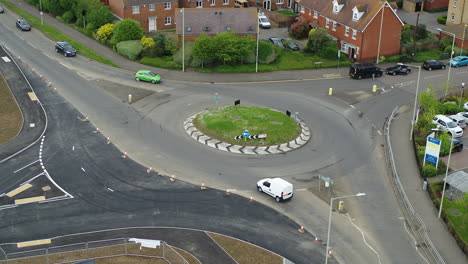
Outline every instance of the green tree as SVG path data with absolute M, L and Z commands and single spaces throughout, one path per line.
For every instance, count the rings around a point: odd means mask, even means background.
M 318 54 L 324 49 L 328 46 L 330 46 L 334 44 L 332 39 L 330 39 L 327 30 L 322 28 L 318 28 L 310 30 L 309 37 L 307 44 L 304 50 L 307 53 Z
M 111 23 L 113 19 L 113 14 L 109 7 L 102 5 L 98 8 L 93 8 L 87 12 L 87 23 L 93 24 L 96 28 L 98 28 L 108 23 Z
M 61 6 L 60 1 L 61 0 L 42 0 L 42 4 L 43 10 L 49 12 L 55 16 L 60 16 L 68 9 L 65 9 Z
M 213 60 L 216 58 L 215 51 L 216 50 L 215 41 L 209 36 L 205 34 L 201 34 L 199 38 L 196 39 L 194 45 L 192 49 L 192 56 L 201 60 L 202 62 L 202 67 L 204 66 L 205 62 L 209 60 Z
M 217 47 L 216 52 L 216 59 L 223 62 L 223 64 L 226 64 L 226 62 L 234 62 L 239 60 L 238 55 L 235 49 L 236 49 L 236 35 L 232 32 L 223 32 L 216 34 L 216 35 L 213 40 L 214 40 L 214 45 Z
M 422 24 L 419 24 L 417 28 L 416 29 L 416 36 L 417 40 L 419 40 L 426 39 L 428 35 L 428 33 L 426 29 L 426 25 Z
M 437 96 L 430 86 L 427 91 L 420 94 L 419 97 L 419 101 L 421 105 L 422 106 L 428 111 L 437 109 L 437 108 L 440 103 Z
M 140 24 L 136 21 L 132 19 L 124 19 L 116 24 L 114 27 L 114 31 L 112 40 L 112 44 L 116 44 L 119 42 L 129 40 L 137 40 L 141 39 L 144 35 L 144 33 L 143 29 Z

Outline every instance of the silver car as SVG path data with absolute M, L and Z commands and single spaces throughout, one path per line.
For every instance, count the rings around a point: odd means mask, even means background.
M 466 126 L 465 118 L 463 116 L 457 115 L 450 115 L 452 116 L 447 116 L 451 119 L 455 122 L 456 122 L 457 126 L 459 126 L 461 128 L 465 128 Z

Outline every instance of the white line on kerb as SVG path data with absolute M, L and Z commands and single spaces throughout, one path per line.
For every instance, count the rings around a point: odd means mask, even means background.
M 382 134 L 378 129 L 377 131 L 380 136 L 382 136 Z
M 22 170 L 23 169 L 39 161 L 39 159 L 37 160 L 32 162 L 28 164 L 13 172 L 14 173 L 15 173 Z
M 114 190 L 110 188 L 107 188 L 109 191 L 114 192 Z
M 85 171 L 85 170 L 82 166 L 81 169 L 84 173 Z

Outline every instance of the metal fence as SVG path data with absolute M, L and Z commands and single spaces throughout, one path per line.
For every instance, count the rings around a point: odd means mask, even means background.
M 89 259 L 95 259 L 124 256 L 132 256 L 163 259 L 167 264 L 189 264 L 186 260 L 166 242 L 162 241 L 159 247 L 153 248 L 140 247 L 140 244 L 129 243 L 127 238 L 112 239 L 71 244 L 18 252 L 5 253 L 0 247 L 0 264 L 38 264 L 42 263 L 47 264 L 58 264 L 73 263 Z
M 393 119 L 397 113 L 399 107 L 396 107 L 388 119 L 385 127 L 388 155 L 392 170 L 393 177 L 392 178 L 396 190 L 401 199 L 399 199 L 403 206 L 402 208 L 406 217 L 406 221 L 413 234 L 415 235 L 419 245 L 418 249 L 422 251 L 427 258 L 426 260 L 431 263 L 445 264 L 445 262 L 433 244 L 427 233 L 426 225 L 415 211 L 409 200 L 401 182 L 396 167 L 390 137 L 390 127 Z

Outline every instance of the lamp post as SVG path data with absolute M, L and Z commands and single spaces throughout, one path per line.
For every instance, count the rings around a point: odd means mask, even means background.
M 462 102 L 464 95 L 464 87 L 465 83 L 462 83 L 461 86 L 462 90 L 461 88 L 460 99 L 459 107 L 461 107 Z
M 329 216 L 328 231 L 326 247 L 326 255 L 325 264 L 329 263 L 328 262 L 329 248 L 330 250 L 329 243 L 330 239 L 331 221 L 332 213 L 333 201 L 339 199 L 347 198 L 352 197 L 364 196 L 367 194 L 363 193 L 357 193 L 357 194 L 345 196 L 333 198 L 331 198 L 330 205 Z
M 376 64 L 380 63 L 379 62 L 380 51 L 381 41 L 382 31 L 384 15 L 386 0 L 384 2 L 384 4 L 382 10 L 381 22 L 380 26 L 379 39 L 378 44 L 377 55 Z M 382 3 L 382 1 L 379 2 Z
M 416 109 L 418 97 L 419 87 L 420 80 L 421 66 L 411 65 L 407 65 L 413 67 L 417 67 L 418 69 L 418 76 L 416 88 L 416 92 L 414 102 L 414 107 L 412 121 L 410 122 L 412 122 L 410 134 L 410 140 L 411 142 L 412 138 L 414 126 L 416 122 Z
M 449 64 L 448 74 L 446 87 L 445 96 L 446 96 L 448 92 L 448 88 L 450 81 L 451 63 L 451 61 L 453 57 L 454 51 L 455 37 L 457 37 L 453 33 L 445 31 L 439 28 L 437 28 L 438 31 L 443 32 L 447 34 L 452 36 L 453 37 L 451 53 Z
M 443 189 L 440 206 L 438 216 L 439 219 L 441 217 L 441 213 L 443 205 L 444 196 L 446 187 L 446 184 L 448 173 L 450 162 L 451 155 L 453 144 L 454 136 L 454 132 L 452 132 L 450 147 L 449 152 L 449 156 L 448 158 L 446 171 L 444 181 Z
M 185 51 L 184 47 L 185 39 L 185 12 L 183 7 L 180 11 L 182 14 L 182 28 L 183 26 L 182 35 L 183 39 L 182 46 L 182 67 L 183 73 L 185 70 Z
M 460 52 L 460 56 L 461 56 L 464 49 L 464 43 L 465 35 L 466 27 L 468 27 L 468 24 L 465 24 L 463 28 L 462 43 Z
M 42 0 L 40 0 L 40 13 L 41 21 L 41 25 L 43 25 L 43 13 L 42 4 Z
M 259 20 L 259 11 L 257 8 L 257 31 L 256 48 L 256 74 L 258 71 L 258 60 L 259 44 L 259 32 L 260 30 L 259 23 L 260 25 Z

